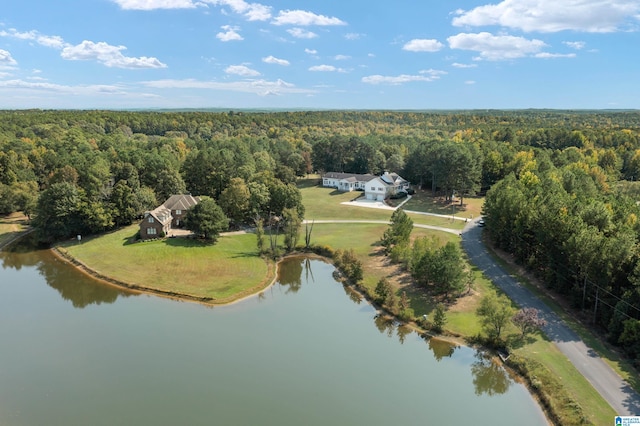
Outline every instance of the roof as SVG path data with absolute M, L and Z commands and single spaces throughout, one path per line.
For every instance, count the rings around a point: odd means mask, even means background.
M 393 184 L 405 182 L 407 181 L 401 177 L 396 173 L 391 173 L 385 172 L 384 174 L 380 176 L 382 180 L 386 182 L 386 183 Z
M 167 208 L 163 205 L 162 205 L 151 211 L 145 213 L 145 217 L 149 215 L 153 216 L 156 220 L 164 225 L 172 220 L 171 210 Z
M 194 197 L 189 194 L 177 194 L 172 196 L 164 202 L 162 206 L 170 210 L 187 210 L 192 207 L 198 203 L 198 198 Z
M 323 175 L 323 178 L 334 179 L 338 179 L 342 180 L 343 179 L 351 181 L 367 182 L 376 177 L 370 174 L 360 174 L 350 173 L 332 172 L 328 172 Z

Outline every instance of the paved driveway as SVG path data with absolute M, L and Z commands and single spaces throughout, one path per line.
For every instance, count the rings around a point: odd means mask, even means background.
M 612 407 L 618 415 L 640 415 L 640 396 L 608 365 L 590 348 L 545 304 L 527 289 L 522 286 L 493 261 L 481 240 L 482 227 L 477 226 L 477 220 L 468 224 L 463 231 L 462 240 L 463 246 L 471 261 L 481 270 L 516 303 L 522 307 L 532 307 L 541 311 L 543 317 L 547 322 L 544 332 L 568 358 L 578 370 L 593 386 Z

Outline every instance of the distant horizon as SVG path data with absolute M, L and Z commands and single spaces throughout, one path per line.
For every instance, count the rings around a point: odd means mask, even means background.
M 542 112 L 546 111 L 553 112 L 567 113 L 574 112 L 583 113 L 596 112 L 640 112 L 640 108 L 468 108 L 459 108 L 445 109 L 431 108 L 427 109 L 385 108 L 366 109 L 362 108 L 358 109 L 354 108 L 305 108 L 301 107 L 291 108 L 280 107 L 276 108 L 228 107 L 204 107 L 200 108 L 196 107 L 172 108 L 146 108 L 142 107 L 136 108 L 40 108 L 35 107 L 31 108 L 0 108 L 0 112 L 21 111 L 74 111 L 85 112 L 96 111 L 119 112 L 218 112 L 222 113 L 237 112 L 351 112 L 403 112 L 426 113 L 471 112 Z
M 449 2 L 420 2 L 400 0 L 390 3 L 353 0 L 343 2 L 276 0 L 84 0 L 24 0 L 5 3 L 0 11 L 0 109 L 184 109 L 377 110 L 515 110 L 528 109 L 583 110 L 634 110 L 640 108 L 640 62 L 631 58 L 640 57 L 640 0 L 453 0 Z

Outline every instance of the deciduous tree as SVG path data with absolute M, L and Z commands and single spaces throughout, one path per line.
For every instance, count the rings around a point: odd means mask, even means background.
M 205 239 L 215 242 L 222 231 L 228 229 L 229 220 L 213 198 L 206 197 L 202 197 L 199 203 L 189 209 L 184 218 L 184 224 L 186 228 L 201 236 Z

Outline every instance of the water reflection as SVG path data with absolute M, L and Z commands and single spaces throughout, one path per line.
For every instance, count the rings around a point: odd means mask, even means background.
M 486 394 L 490 396 L 507 393 L 512 381 L 507 372 L 504 368 L 494 361 L 490 355 L 481 351 L 476 351 L 475 355 L 476 361 L 472 362 L 471 369 L 473 376 L 473 382 L 476 395 Z
M 374 323 L 379 332 L 383 334 L 387 334 L 388 337 L 392 337 L 394 333 L 395 329 L 395 323 L 394 319 L 388 316 L 382 315 L 376 315 L 374 318 Z
M 78 272 L 74 267 L 58 259 L 49 250 L 38 250 L 29 245 L 29 241 L 23 241 L 13 245 L 7 250 L 0 252 L 0 258 L 3 268 L 11 268 L 19 271 L 23 268 L 35 268 L 45 279 L 47 284 L 58 292 L 63 299 L 71 302 L 74 307 L 81 309 L 93 304 L 98 305 L 103 303 L 112 304 L 120 297 L 127 297 L 135 293 L 127 292 L 116 287 L 107 285 Z
M 8 268 L 20 271 L 22 267 L 32 267 L 37 265 L 41 260 L 41 251 L 34 249 L 34 246 L 31 242 L 33 239 L 32 235 L 28 235 L 18 241 L 3 249 L 0 253 L 3 268 Z
M 350 299 L 352 301 L 357 304 L 360 304 L 363 300 L 363 296 L 357 291 L 350 286 L 346 285 L 343 285 L 343 290 L 344 288 L 345 293 Z
M 433 338 L 429 338 L 428 343 L 429 349 L 431 349 L 434 355 L 434 357 L 438 362 L 447 357 L 452 357 L 455 351 L 459 346 L 441 339 Z
M 292 293 L 297 293 L 301 287 L 302 283 L 302 279 L 303 263 L 305 263 L 305 258 L 291 258 L 279 265 L 277 279 L 280 285 L 288 287 L 285 294 Z M 305 265 L 305 269 L 307 269 L 308 265 Z
M 396 334 L 400 343 L 404 344 L 406 337 L 407 336 L 413 332 L 413 331 L 414 330 L 409 327 L 404 325 L 399 325 L 396 330 Z

